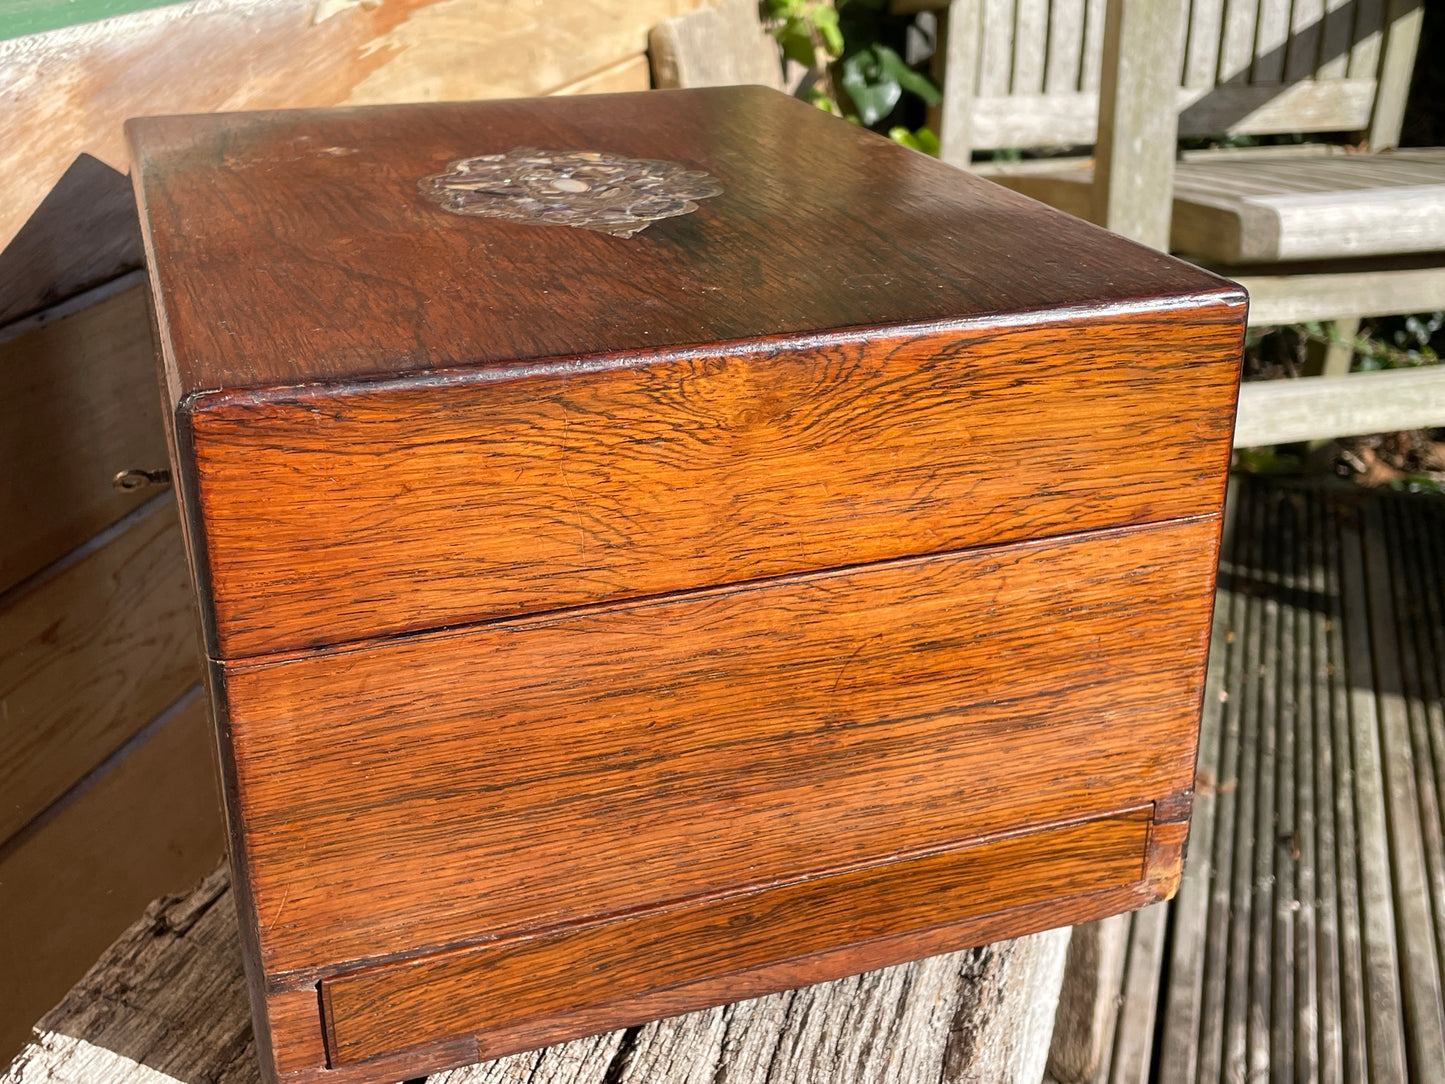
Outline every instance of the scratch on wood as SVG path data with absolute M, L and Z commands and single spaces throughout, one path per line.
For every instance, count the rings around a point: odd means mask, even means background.
M 882 634 L 878 634 L 861 642 L 844 662 L 840 669 L 833 685 L 831 691 L 836 692 L 848 668 L 867 645 L 882 638 Z
M 276 911 L 267 926 L 266 932 L 269 933 L 275 928 L 279 921 L 289 898 L 289 886 L 287 886 L 277 907 Z
M 561 460 L 559 464 L 559 472 L 576 515 L 579 534 L 579 553 L 586 551 L 586 536 L 581 507 L 567 473 L 565 464 L 569 445 L 570 417 L 565 400 L 561 400 L 563 415 L 563 429 L 561 445 Z

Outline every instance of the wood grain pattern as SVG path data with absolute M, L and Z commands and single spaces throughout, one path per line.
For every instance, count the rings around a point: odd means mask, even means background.
M 911 933 L 957 920 L 963 912 L 986 914 L 1029 903 L 1130 884 L 1142 877 L 1150 816 L 1147 809 L 1132 816 L 1080 824 L 709 902 L 333 978 L 321 983 L 332 1063 L 344 1066 L 410 1046 L 468 1034 L 484 1022 L 478 1041 L 482 1056 L 512 1052 L 489 1039 L 543 1020 L 589 1017 L 610 1004 L 682 982 L 697 983 L 834 949 L 843 930 L 850 941 L 865 942 Z M 708 1002 L 694 991 L 678 991 L 678 1009 L 692 1009 Z M 1026 871 L 1049 868 L 1052 880 L 1041 884 Z
M 1103 49 L 1103 66 L 1113 74 L 1100 91 L 1090 218 L 1114 231 L 1161 250 L 1169 248 L 1170 202 L 1157 196 L 1172 190 L 1178 119 L 1173 110 L 1158 107 L 1177 89 L 1182 65 L 1188 4 L 1180 1 L 1114 2 L 1108 4 Z
M 1250 85 L 1185 86 L 1177 91 L 1180 137 L 1279 133 L 1283 131 L 1322 132 L 1358 129 L 1368 124 L 1377 84 L 1373 78 L 1354 78 L 1317 82 L 1308 80 L 1282 86 Z M 983 97 L 974 99 L 971 131 L 978 149 L 1056 145 L 1087 145 L 1096 141 L 1099 93 L 1055 94 Z
M 757 84 L 783 90 L 783 70 L 778 43 L 761 26 L 758 7 L 747 0 L 723 0 L 719 4 L 659 23 L 649 34 L 649 50 L 655 87 L 674 88 Z
M 63 307 L 11 325 L 0 336 L 0 461 L 6 465 L 0 476 L 0 592 L 55 561 L 156 494 L 152 491 L 119 492 L 110 481 L 118 471 L 131 468 L 154 469 L 167 464 L 164 426 L 155 389 L 155 356 L 142 281 L 128 281 L 117 290 L 99 290 L 75 300 L 83 306 L 72 312 Z
M 139 120 L 130 126 L 157 294 L 167 328 L 173 400 L 212 389 L 309 383 L 492 365 L 518 370 L 528 361 L 585 357 L 873 326 L 956 320 L 1050 309 L 1096 310 L 1194 294 L 1236 302 L 1240 296 L 1220 280 L 978 180 L 773 91 L 750 86 L 557 99 Z M 456 158 L 519 146 L 590 149 L 675 161 L 717 176 L 725 193 L 626 240 L 593 231 L 449 215 L 421 196 L 416 183 Z
M 224 402 L 191 418 L 219 656 L 235 657 L 532 611 L 1098 527 L 1192 515 L 1218 507 L 1243 311 L 1222 305 L 1109 319 L 928 335 L 880 334 L 739 350 L 626 359 L 593 367 L 558 364 L 524 377 L 358 390 L 322 398 L 310 393 Z M 1156 450 L 1146 461 L 1132 458 L 1142 439 Z
M 192 596 L 175 503 L 166 497 L 117 536 L 0 609 L 0 797 L 0 843 L 9 838 L 201 678 Z
M 1189 787 L 1194 750 L 1181 735 L 1198 706 L 1216 520 L 989 549 L 656 602 L 632 603 L 225 671 L 228 729 L 266 972 L 297 972 L 556 924 L 857 864 L 1100 810 L 1128 808 Z M 576 825 L 587 824 L 587 847 L 576 847 Z
M 1445 229 L 1438 224 L 1445 215 L 1445 155 L 1401 153 L 1393 155 L 1321 157 L 1302 171 L 1298 163 L 1283 159 L 1239 161 L 1198 161 L 1180 164 L 1176 174 L 1173 247 L 1214 262 L 1252 264 L 1439 251 L 1445 244 Z

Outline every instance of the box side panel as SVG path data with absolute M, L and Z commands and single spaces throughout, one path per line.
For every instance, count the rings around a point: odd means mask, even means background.
M 196 466 L 216 620 L 214 654 L 236 658 L 496 618 L 1089 529 L 1164 520 L 1218 511 L 1232 425 L 1243 307 L 1221 305 L 1178 312 L 981 332 L 846 338 L 786 349 L 758 345 L 731 356 L 684 355 L 617 360 L 602 368 L 561 364 L 512 380 L 399 384 L 323 395 L 314 390 L 198 402 L 194 417 Z
M 1040 825 L 1127 809 L 1190 790 L 1218 522 L 1214 518 L 923 558 L 658 601 L 634 602 L 260 665 L 230 665 L 225 676 L 238 801 L 266 973 L 293 981 L 356 965 L 844 870 Z

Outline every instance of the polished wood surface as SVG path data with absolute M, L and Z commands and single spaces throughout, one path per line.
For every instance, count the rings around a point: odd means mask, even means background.
M 832 949 L 844 930 L 849 941 L 867 942 L 926 929 L 957 919 L 962 911 L 985 914 L 1042 900 L 1127 885 L 1141 877 L 1151 816 L 1144 810 L 1132 816 L 1069 826 L 710 901 L 348 975 L 322 982 L 321 990 L 333 1063 L 342 1066 L 407 1047 L 469 1034 L 485 1019 L 487 1033 L 508 1031 L 548 1017 L 586 1015 L 610 1003 L 683 982 L 694 983 Z M 678 996 L 678 1012 L 708 1003 L 690 990 Z M 510 1052 L 483 1038 L 478 1043 L 483 1057 Z M 1027 875 L 1034 868 L 1047 867 L 1055 874 L 1047 885 Z
M 205 625 L 258 1043 L 269 1078 L 369 1084 L 948 949 L 1134 908 L 1174 891 L 1187 832 L 1195 733 L 1246 303 L 1232 285 L 970 178 L 774 93 L 738 88 L 591 99 L 151 120 L 132 124 L 178 480 Z M 714 173 L 724 192 L 631 238 L 440 213 L 415 186 L 454 158 L 522 144 L 663 158 Z
M 1025 199 L 764 88 L 722 88 L 577 98 L 137 120 L 129 126 L 159 301 L 167 322 L 174 398 L 219 388 L 288 385 L 490 365 L 515 371 L 535 359 L 581 357 L 882 325 L 961 321 L 1048 309 L 1091 310 L 1191 295 L 1241 301 L 1241 292 L 1223 280 Z M 417 181 L 459 158 L 518 146 L 589 150 L 673 161 L 714 174 L 725 190 L 692 213 L 658 222 L 633 238 L 447 214 L 420 194 Z
M 617 359 L 593 367 L 558 362 L 524 376 L 315 394 L 311 389 L 200 402 L 190 420 L 219 656 L 246 656 L 529 612 L 1087 529 L 1198 515 L 1218 508 L 1232 415 L 1242 306 L 1223 304 L 963 332 L 885 333 Z
M 1197 711 L 1210 597 L 1215 517 L 1182 524 L 978 550 L 665 600 L 623 604 L 267 664 L 227 667 L 224 682 L 262 955 L 268 973 L 323 970 L 335 962 L 385 957 L 839 869 L 1100 810 L 1125 809 L 1189 788 L 1194 755 L 1188 728 Z

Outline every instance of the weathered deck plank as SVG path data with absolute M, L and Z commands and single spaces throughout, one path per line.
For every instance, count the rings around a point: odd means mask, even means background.
M 1368 1071 L 1373 1080 L 1406 1080 L 1404 1017 L 1395 919 L 1390 878 L 1390 851 L 1375 669 L 1371 640 L 1368 588 L 1363 559 L 1365 539 L 1358 513 L 1342 518 L 1341 530 L 1343 606 L 1356 803 L 1367 1033 Z
M 1234 786 L 1225 787 L 1222 767 L 1227 721 L 1236 718 L 1243 643 L 1237 634 L 1243 626 L 1244 604 L 1239 593 L 1221 585 L 1216 596 L 1202 710 L 1190 851 L 1172 914 L 1172 945 L 1168 967 L 1172 980 L 1164 994 L 1165 1023 L 1160 1054 L 1162 1080 L 1193 1080 L 1199 1063 L 1202 1021 L 1215 989 L 1209 985 L 1208 976 L 1220 972 L 1210 936 L 1211 888 L 1216 879 L 1216 833 L 1226 832 L 1220 806 L 1232 801 Z M 1233 566 L 1233 514 L 1239 502 L 1231 500 L 1226 507 L 1225 543 L 1221 561 L 1226 568 Z
M 434 1075 L 433 1084 L 706 1084 L 725 1078 L 731 1084 L 854 1082 L 1035 1084 L 1042 1076 L 1069 933 L 1057 930 L 649 1024 Z M 252 1084 L 260 1080 L 227 872 L 221 868 L 187 897 L 157 901 L 37 1027 L 37 1037 L 0 1078 L 0 1084 Z
M 1342 1032 L 1345 1054 L 1345 1080 L 1366 1080 L 1366 1022 L 1364 960 L 1360 888 L 1360 870 L 1355 798 L 1355 766 L 1351 732 L 1351 701 L 1345 657 L 1344 612 L 1339 564 L 1342 544 L 1337 520 L 1321 511 L 1321 531 L 1326 547 L 1325 569 L 1329 634 L 1330 742 L 1334 767 L 1334 812 L 1338 832 L 1335 852 L 1339 876 L 1336 895 L 1340 918 L 1341 942 L 1340 947 Z
M 1223 702 L 1207 706 L 1202 732 L 1196 831 L 1180 895 L 1170 908 L 1172 955 L 1160 995 L 1163 1019 L 1153 1078 L 1160 1081 L 1281 1080 L 1336 1082 L 1431 1080 L 1445 1061 L 1445 1008 L 1445 827 L 1441 824 L 1445 757 L 1445 574 L 1445 500 L 1254 479 L 1236 480 L 1217 605 L 1231 616 L 1215 626 L 1211 677 Z

